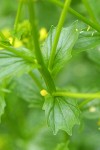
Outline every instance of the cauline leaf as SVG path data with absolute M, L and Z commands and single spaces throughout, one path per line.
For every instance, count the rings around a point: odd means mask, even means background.
M 43 108 L 45 111 L 46 116 L 47 118 L 47 122 L 51 129 L 53 130 L 54 134 L 58 134 L 57 133 L 60 129 L 65 131 L 70 135 L 72 135 L 72 129 L 75 124 L 79 124 L 79 114 L 80 112 L 77 105 L 76 101 L 72 99 L 67 99 L 63 97 L 56 97 L 54 98 L 50 96 L 48 96 L 47 98 L 46 96 L 45 102 Z
M 74 45 L 78 38 L 79 33 L 77 25 L 77 21 L 75 22 L 71 25 L 69 27 L 63 28 L 62 29 L 58 43 L 55 56 L 54 59 L 54 60 L 51 72 L 54 77 L 61 69 L 62 68 L 63 68 L 65 63 L 72 57 L 71 52 Z M 50 58 L 51 51 L 55 37 L 56 32 L 56 28 L 52 26 L 50 30 L 49 34 L 42 48 L 43 55 L 45 62 L 46 66 L 48 67 L 49 62 Z

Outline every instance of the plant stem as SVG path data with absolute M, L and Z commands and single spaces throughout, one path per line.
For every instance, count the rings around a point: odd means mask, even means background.
M 93 99 L 96 98 L 100 98 L 100 93 L 73 93 L 65 91 L 58 91 L 52 94 L 55 96 L 64 96 L 74 98 L 84 99 L 84 98 L 88 99 L 87 98 Z
M 81 108 L 91 101 L 95 99 L 93 98 L 89 98 L 83 101 L 79 104 L 79 108 Z M 94 94 L 100 94 L 100 92 L 96 93 Z
M 91 98 L 85 100 L 79 104 L 79 108 L 81 108 L 91 101 L 95 99 L 89 99 Z
M 48 90 L 50 93 L 51 94 L 55 91 L 56 91 L 55 85 L 53 80 L 51 76 L 44 63 L 43 57 L 41 52 L 38 38 L 38 33 L 36 21 L 35 16 L 34 5 L 34 1 L 30 0 L 28 0 L 28 5 L 29 11 L 30 21 L 32 28 L 32 35 L 34 44 L 35 52 L 36 57 L 38 62 L 41 67 L 40 66 L 39 70 L 43 77 L 47 86 Z
M 86 0 L 82 0 L 83 3 L 88 12 L 89 15 L 92 20 L 93 21 L 97 23 L 98 23 L 98 22 L 94 14 L 88 1 Z
M 0 38 L 1 36 L 2 40 L 6 41 L 4 40 L 7 40 L 3 33 L 0 31 Z
M 35 74 L 31 71 L 30 70 L 29 74 L 35 82 L 37 86 L 38 86 L 41 91 L 43 88 L 41 84 Z
M 49 67 L 48 67 L 50 71 L 52 68 L 52 67 L 55 55 L 57 46 L 59 39 L 62 27 L 64 23 L 67 13 L 69 6 L 71 2 L 71 0 L 66 0 L 62 11 L 61 16 L 59 20 L 56 32 L 54 42 L 52 47 L 51 54 L 49 62 Z
M 97 31 L 100 32 L 100 26 L 97 24 L 93 22 L 86 18 L 76 11 L 70 7 L 69 8 L 69 12 L 77 17 L 77 18 L 85 23 L 90 26 Z M 48 1 L 53 3 L 57 5 L 62 8 L 64 7 L 64 4 L 61 2 L 57 0 L 48 0 Z
M 20 0 L 17 13 L 14 26 L 14 33 L 18 32 L 17 31 L 19 19 L 20 17 L 23 4 L 23 0 Z M 12 43 L 13 46 L 15 42 L 15 38 L 14 36 Z

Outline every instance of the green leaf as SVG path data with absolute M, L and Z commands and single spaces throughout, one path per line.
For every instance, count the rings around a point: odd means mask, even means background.
M 3 78 L 11 76 L 18 74 L 21 74 L 27 72 L 31 70 L 35 67 L 37 67 L 36 65 L 28 60 L 25 60 L 27 59 L 20 57 L 22 56 L 18 56 L 18 55 L 11 52 L 9 52 L 6 50 L 1 50 L 0 53 L 0 78 Z M 34 62 L 34 59 L 33 60 Z
M 27 61 L 31 62 L 32 64 L 34 61 L 34 57 L 33 52 L 26 48 L 25 47 L 15 48 L 11 46 L 6 45 L 8 44 L 4 45 L 3 43 L 0 43 L 0 46 L 3 47 L 8 51 L 14 54 L 18 57 L 20 57 L 26 60 Z
M 45 111 L 45 112 L 47 119 L 48 124 L 51 128 L 53 130 L 54 134 L 57 134 L 58 130 L 60 130 L 60 129 L 65 131 L 70 135 L 72 135 L 72 128 L 75 124 L 79 124 L 79 118 L 78 120 L 79 114 L 79 110 L 77 106 L 76 101 L 71 99 L 66 99 L 63 97 L 55 97 L 55 98 L 48 96 L 45 101 L 43 108 Z
M 1 90 L 0 93 L 0 120 L 2 115 L 3 115 L 4 111 L 4 109 L 6 105 L 4 98 L 4 96 Z
M 64 65 L 71 57 L 71 52 L 74 45 L 78 37 L 79 32 L 78 31 L 77 26 L 77 22 L 74 22 L 73 24 L 66 28 L 64 28 L 62 29 L 58 44 L 54 60 L 53 64 L 52 73 L 54 75 L 56 75 Z M 44 44 L 42 52 L 43 52 L 44 59 L 46 64 L 46 66 L 48 66 L 50 57 L 51 50 L 53 45 L 54 37 L 55 39 L 56 28 L 52 26 L 50 30 L 49 34 Z
M 40 94 L 40 90 L 38 88 L 35 84 L 33 80 L 29 75 L 25 74 L 24 75 L 17 79 L 16 80 L 16 85 L 15 90 L 18 96 L 23 99 L 29 103 L 30 107 L 42 107 L 44 99 Z
M 83 51 L 86 51 L 92 48 L 95 48 L 98 44 L 99 46 L 100 40 L 100 34 L 94 30 L 86 31 L 88 30 L 82 30 L 80 33 L 79 37 L 76 43 L 75 44 L 75 45 L 72 52 L 74 53 L 72 54 L 81 52 Z
M 96 48 L 88 50 L 87 52 L 90 59 L 99 65 L 100 65 L 100 43 Z

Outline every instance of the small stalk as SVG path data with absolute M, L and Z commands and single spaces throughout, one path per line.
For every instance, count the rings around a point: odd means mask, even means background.
M 86 104 L 95 99 L 96 98 L 89 98 L 83 101 L 79 104 L 79 108 L 81 108 L 85 106 Z M 100 92 L 96 92 L 98 93 L 94 93 L 96 94 L 100 94 Z
M 23 0 L 20 0 L 17 13 L 14 26 L 14 33 L 16 33 L 18 28 L 18 25 L 20 17 L 23 4 Z M 13 46 L 15 42 L 15 38 L 14 36 L 12 43 Z
M 87 98 L 92 99 L 99 98 L 100 100 L 100 93 L 73 93 L 65 91 L 58 91 L 52 94 L 55 96 L 64 96 L 72 98 L 85 99 L 89 99 Z
M 81 109 L 82 108 L 88 103 L 93 100 L 95 99 L 89 99 L 91 98 L 87 99 L 83 101 L 79 104 L 79 108 Z
M 41 67 L 40 66 L 39 70 L 43 77 L 47 86 L 48 90 L 50 93 L 51 94 L 55 91 L 56 91 L 55 85 L 53 80 L 51 76 L 44 63 L 43 57 L 40 49 L 39 41 L 38 38 L 39 40 L 38 36 L 37 23 L 35 16 L 34 5 L 34 1 L 30 0 L 28 0 L 28 4 L 29 12 L 30 21 L 32 28 L 32 36 L 34 44 L 35 54 L 38 62 Z
M 55 55 L 57 46 L 59 39 L 62 27 L 64 23 L 67 13 L 69 6 L 71 2 L 71 0 L 66 0 L 61 14 L 57 27 L 57 30 L 55 36 L 54 42 L 52 47 L 50 59 L 49 63 L 49 67 L 48 67 L 50 71 L 52 68 L 52 67 Z

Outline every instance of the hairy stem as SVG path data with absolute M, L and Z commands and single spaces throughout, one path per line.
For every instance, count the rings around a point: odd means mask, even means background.
M 49 70 L 53 69 L 52 68 L 53 63 L 56 51 L 57 46 L 59 39 L 62 27 L 64 23 L 67 13 L 71 0 L 66 0 L 62 11 L 61 16 L 58 23 L 57 30 L 55 36 L 54 42 L 52 47 L 50 59 L 49 64 Z
M 37 25 L 37 21 L 35 17 L 34 5 L 34 1 L 30 0 L 28 0 L 28 5 L 29 11 L 30 21 L 32 28 L 32 35 L 34 44 L 35 54 L 38 62 L 41 67 L 40 66 L 39 70 L 43 77 L 47 86 L 48 90 L 51 94 L 55 91 L 56 91 L 55 85 L 53 80 L 51 76 L 44 63 L 43 57 L 40 49 L 38 34 Z

